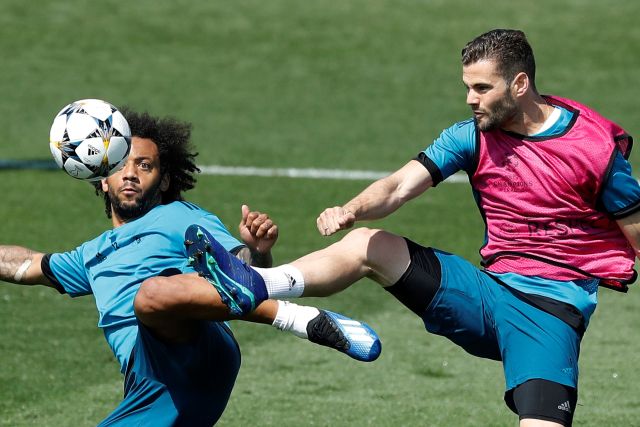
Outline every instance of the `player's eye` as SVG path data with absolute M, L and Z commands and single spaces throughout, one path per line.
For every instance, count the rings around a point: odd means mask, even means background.
M 141 162 L 140 161 L 139 166 L 142 170 L 149 170 L 151 169 L 151 165 L 149 163 L 145 162 Z

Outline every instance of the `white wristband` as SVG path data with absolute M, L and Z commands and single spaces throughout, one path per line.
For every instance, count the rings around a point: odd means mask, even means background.
M 28 269 L 32 263 L 32 259 L 28 259 L 23 262 L 23 263 L 16 272 L 13 278 L 15 282 L 20 282 L 24 274 Z

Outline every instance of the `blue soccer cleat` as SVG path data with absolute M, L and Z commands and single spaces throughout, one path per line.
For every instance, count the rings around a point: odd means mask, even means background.
M 232 315 L 240 316 L 245 315 L 252 311 L 262 302 L 268 298 L 266 287 L 263 279 L 258 273 L 245 263 L 230 253 L 203 227 L 194 224 L 188 227 L 185 233 L 185 245 L 189 259 L 188 263 L 203 277 L 209 281 L 216 289 L 220 295 L 222 302 L 228 306 Z
M 332 348 L 344 353 L 357 360 L 367 362 L 375 361 L 379 356 L 381 352 L 381 343 L 375 331 L 366 324 L 332 312 L 324 310 L 320 310 L 320 314 L 315 318 L 311 320 L 307 326 L 307 332 L 309 341 Z

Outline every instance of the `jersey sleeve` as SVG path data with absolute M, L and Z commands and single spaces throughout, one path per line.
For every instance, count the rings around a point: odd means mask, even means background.
M 72 251 L 63 253 L 55 253 L 48 256 L 48 268 L 46 273 L 48 278 L 52 281 L 58 290 L 62 290 L 73 297 L 81 296 L 91 294 L 92 291 L 82 255 L 82 247 L 79 247 Z
M 623 156 L 621 152 L 617 151 L 615 156 L 602 192 L 600 196 L 600 202 L 606 211 L 616 219 L 620 219 L 632 214 L 640 210 L 640 185 L 637 180 L 632 174 L 632 169 L 630 164 Z
M 439 137 L 435 139 L 433 143 L 418 155 L 415 159 L 422 163 L 432 176 L 434 186 L 460 170 L 471 171 L 475 160 L 476 142 L 476 132 L 474 120 L 470 119 L 465 121 L 457 123 L 450 127 L 442 131 Z

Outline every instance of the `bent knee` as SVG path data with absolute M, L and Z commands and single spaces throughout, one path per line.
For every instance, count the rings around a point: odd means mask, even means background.
M 359 257 L 361 264 L 370 270 L 367 276 L 384 285 L 389 285 L 395 283 L 406 270 L 410 262 L 410 256 L 407 243 L 404 237 L 380 229 L 358 228 L 349 233 L 345 238 L 345 242 L 348 246 L 344 248 L 347 253 Z
M 342 240 L 343 243 L 351 247 L 352 250 L 356 251 L 364 251 L 368 253 L 380 251 L 386 251 L 390 248 L 401 247 L 406 247 L 406 242 L 404 238 L 381 229 L 373 229 L 362 227 L 350 231 Z
M 374 238 L 382 233 L 389 234 L 383 230 L 377 229 L 373 229 L 365 227 L 360 227 L 350 231 L 343 237 L 342 241 L 345 243 L 361 247 L 367 247 L 371 242 Z

